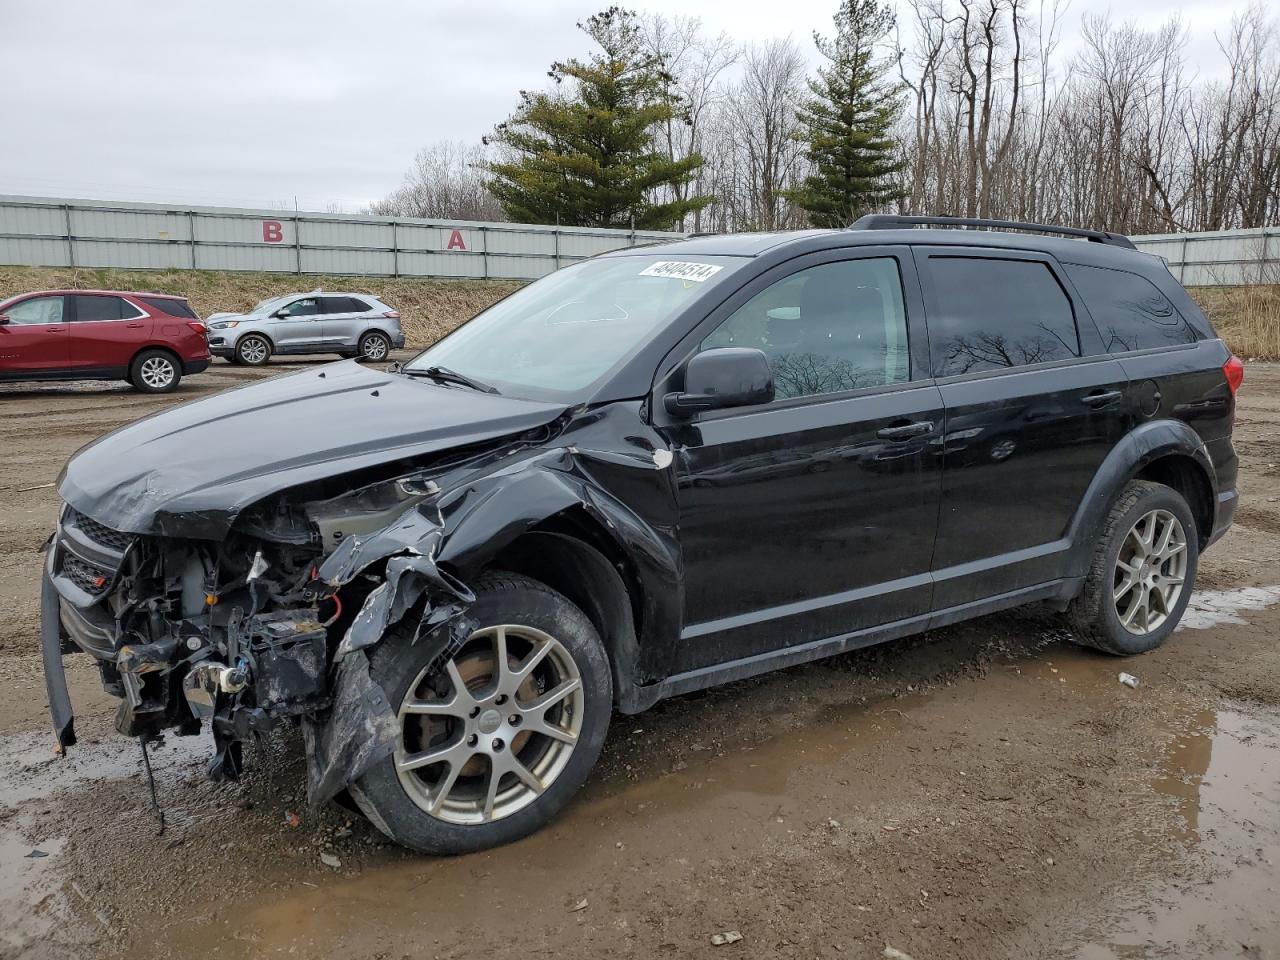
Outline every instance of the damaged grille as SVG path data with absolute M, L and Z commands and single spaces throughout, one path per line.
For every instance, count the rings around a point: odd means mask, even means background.
M 72 554 L 67 554 L 62 561 L 62 573 L 78 587 L 87 593 L 94 596 L 104 593 L 110 589 L 112 580 L 112 571 L 103 569 L 84 561 Z
M 118 552 L 125 551 L 134 537 L 130 534 L 117 531 L 100 523 L 72 508 L 68 508 L 67 515 L 64 521 L 64 525 L 76 527 L 97 544 Z

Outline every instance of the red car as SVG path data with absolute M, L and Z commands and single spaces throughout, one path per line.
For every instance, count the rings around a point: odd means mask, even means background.
M 0 302 L 0 381 L 35 380 L 127 380 L 142 392 L 161 393 L 174 390 L 183 375 L 201 372 L 211 364 L 204 324 L 185 298 L 163 294 L 78 290 L 27 293 Z

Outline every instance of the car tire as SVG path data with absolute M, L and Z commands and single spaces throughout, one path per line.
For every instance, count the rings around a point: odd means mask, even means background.
M 1107 514 L 1081 594 L 1068 606 L 1068 617 L 1078 642 L 1116 656 L 1136 655 L 1156 648 L 1176 628 L 1189 602 L 1198 565 L 1199 543 L 1196 522 L 1186 499 L 1167 485 L 1133 479 L 1127 483 Z
M 141 352 L 133 359 L 129 371 L 129 382 L 140 392 L 157 394 L 170 392 L 176 388 L 182 377 L 181 365 L 173 354 L 161 349 L 149 349 Z
M 381 362 L 388 359 L 391 349 L 391 344 L 389 339 L 386 335 L 376 331 L 366 332 L 360 339 L 358 357 L 363 362 Z
M 588 617 L 567 598 L 538 581 L 514 574 L 496 573 L 483 576 L 475 587 L 476 600 L 468 612 L 480 625 L 444 666 L 426 662 L 427 643 L 414 643 L 409 626 L 394 627 L 370 655 L 371 672 L 402 721 L 397 752 L 374 765 L 351 788 L 351 795 L 370 821 L 392 840 L 421 852 L 452 855 L 487 849 L 525 837 L 550 821 L 578 790 L 597 761 L 612 713 L 612 680 L 604 645 Z M 517 760 L 533 782 L 509 769 L 499 774 L 496 796 L 490 789 L 495 762 L 506 766 Z M 507 650 L 507 672 L 495 683 L 498 649 Z M 453 758 L 404 769 L 443 749 Z M 562 696 L 538 710 L 538 702 L 561 690 Z M 515 690 L 504 703 L 502 690 Z M 522 678 L 518 669 L 528 665 L 529 673 Z
M 234 352 L 234 361 L 240 365 L 253 366 L 260 366 L 269 363 L 273 351 L 272 344 L 267 338 L 257 334 L 247 334 L 237 341 Z

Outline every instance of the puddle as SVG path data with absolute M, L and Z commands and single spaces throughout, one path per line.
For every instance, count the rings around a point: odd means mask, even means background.
M 1280 899 L 1280 717 L 1257 717 L 1226 710 L 1198 714 L 1192 727 L 1174 740 L 1163 769 L 1152 785 L 1157 792 L 1175 798 L 1181 823 L 1173 833 L 1206 861 L 1209 879 L 1199 883 L 1167 887 L 1114 922 L 1074 955 L 1078 960 L 1125 960 L 1136 957 L 1237 958 L 1243 956 L 1270 956 L 1269 948 L 1280 941 L 1280 917 L 1275 908 Z
M 1225 591 L 1196 591 L 1193 595 L 1177 629 L 1207 629 L 1224 624 L 1242 625 L 1248 622 L 1239 615 L 1241 611 L 1260 610 L 1280 602 L 1280 586 L 1249 587 Z
M 212 925 L 170 930 L 172 954 L 192 953 L 229 919 L 242 943 L 222 941 L 223 955 L 319 954 L 332 949 L 350 930 L 412 927 L 434 937 L 447 930 L 450 937 L 473 943 L 489 937 L 537 941 L 539 928 L 562 928 L 559 902 L 573 903 L 589 892 L 594 903 L 617 878 L 636 871 L 661 871 L 667 880 L 692 875 L 701 867 L 816 828 L 812 798 L 793 788 L 799 774 L 825 781 L 835 792 L 845 788 L 843 761 L 893 739 L 909 723 L 910 711 L 925 698 L 907 697 L 869 705 L 854 703 L 826 709 L 805 726 L 750 748 L 714 756 L 693 743 L 688 764 L 675 771 L 645 779 L 589 783 L 582 796 L 555 822 L 527 839 L 499 849 L 465 857 L 427 859 L 396 850 L 354 875 L 317 876 L 297 871 L 280 879 L 284 894 L 240 908 L 208 903 L 196 912 Z M 860 764 L 848 764 L 848 778 L 865 775 Z
M 37 826 L 33 808 L 68 789 L 141 775 L 141 759 L 137 741 L 121 738 L 77 745 L 63 759 L 53 754 L 48 732 L 9 735 L 0 739 L 0 918 L 0 955 L 30 958 L 81 956 L 103 931 L 110 932 L 109 922 L 102 915 L 93 916 L 103 930 L 85 929 L 74 917 L 71 900 L 84 895 L 75 884 L 58 875 L 58 861 L 66 839 Z M 212 749 L 211 737 L 170 739 L 150 752 L 158 784 L 169 785 L 206 763 Z

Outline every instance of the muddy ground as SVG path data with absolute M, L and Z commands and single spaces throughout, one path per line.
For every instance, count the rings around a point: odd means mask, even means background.
M 166 399 L 147 398 L 110 385 L 0 387 L 0 891 L 0 957 L 275 957 L 852 957 L 977 958 L 1280 957 L 1280 365 L 1251 365 L 1240 399 L 1237 433 L 1243 501 L 1234 530 L 1202 560 L 1200 587 L 1184 626 L 1159 652 L 1119 661 L 1075 648 L 1051 615 L 1004 615 L 664 703 L 643 716 L 615 718 L 602 761 L 582 795 L 550 829 L 508 848 L 450 860 L 409 856 L 340 808 L 306 809 L 299 741 L 283 735 L 248 752 L 251 771 L 238 785 L 210 785 L 201 773 L 210 751 L 206 739 L 173 739 L 152 752 L 167 829 L 158 835 L 135 744 L 111 732 L 112 709 L 83 657 L 67 657 L 83 740 L 66 760 L 53 757 L 37 650 L 37 549 L 56 520 L 56 473 L 74 449 L 106 430 L 169 405 L 267 375 L 219 363 Z M 732 929 L 743 940 L 713 947 L 710 936 Z M 1121 669 L 1141 678 L 1136 690 L 1116 682 Z

